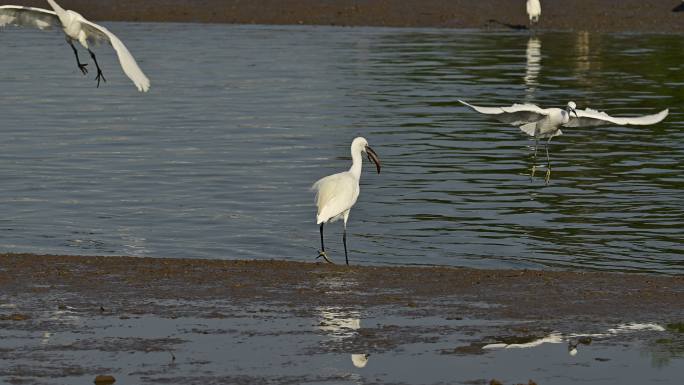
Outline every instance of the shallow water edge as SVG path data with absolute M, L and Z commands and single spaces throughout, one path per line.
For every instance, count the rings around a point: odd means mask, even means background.
M 494 378 L 505 383 L 572 384 L 579 379 L 595 384 L 619 383 L 637 379 L 643 383 L 676 383 L 684 365 L 684 313 L 684 278 L 635 274 L 417 267 L 344 266 L 284 261 L 211 260 L 123 257 L 51 256 L 4 254 L 0 256 L 0 379 L 12 383 L 51 384 L 91 384 L 96 375 L 110 375 L 125 383 L 211 384 L 226 383 L 309 383 L 332 384 L 384 383 L 434 384 L 438 383 L 485 384 Z

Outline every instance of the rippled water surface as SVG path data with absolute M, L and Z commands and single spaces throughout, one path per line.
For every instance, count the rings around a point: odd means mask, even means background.
M 684 273 L 683 221 L 684 217 L 684 41 L 677 35 L 558 33 L 537 34 L 407 29 L 106 23 L 129 47 L 153 82 L 150 94 L 140 94 L 122 73 L 109 47 L 96 49 L 108 81 L 97 90 L 92 73 L 85 78 L 77 71 L 72 53 L 59 33 L 17 29 L 0 30 L 0 211 L 0 252 L 139 255 L 169 257 L 314 259 L 319 243 L 310 184 L 322 176 L 349 168 L 349 142 L 357 135 L 365 136 L 383 159 L 383 172 L 378 176 L 367 166 L 362 177 L 361 195 L 349 218 L 351 262 L 366 264 L 426 264 L 509 268 L 570 268 L 671 273 Z M 645 127 L 610 127 L 567 130 L 550 145 L 553 171 L 548 187 L 543 182 L 544 169 L 531 181 L 532 142 L 519 131 L 465 109 L 456 100 L 460 98 L 482 105 L 505 105 L 524 100 L 547 106 L 563 106 L 569 100 L 617 115 L 648 114 L 670 107 L 670 116 L 661 124 Z M 340 222 L 327 227 L 327 245 L 334 260 L 343 261 Z

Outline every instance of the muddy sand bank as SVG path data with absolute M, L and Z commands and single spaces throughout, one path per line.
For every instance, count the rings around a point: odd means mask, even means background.
M 88 1 L 84 0 L 62 0 L 59 4 L 68 9 L 73 9 L 93 20 L 172 22 L 195 22 L 253 24 L 295 24 L 351 26 L 426 27 L 455 28 L 505 28 L 504 24 L 515 25 L 527 25 L 528 21 L 523 0 L 309 0 L 220 0 L 189 1 L 185 0 L 150 0 L 146 1 L 118 0 Z M 678 0 L 565 0 L 561 1 L 543 1 L 540 29 L 624 32 L 684 32 L 684 13 L 675 13 L 671 11 L 678 4 Z M 46 7 L 45 1 L 37 0 L 17 0 L 14 4 Z
M 657 276 L 636 274 L 498 270 L 427 267 L 352 267 L 284 261 L 234 261 L 113 257 L 6 255 L 0 257 L 0 379 L 12 383 L 91 383 L 96 375 L 112 375 L 124 383 L 412 383 L 488 383 L 494 377 L 506 383 L 573 383 L 577 378 L 590 380 L 597 369 L 602 378 L 617 383 L 638 374 L 646 381 L 677 382 L 672 372 L 684 368 L 684 277 Z M 506 347 L 534 348 L 530 362 L 518 363 Z M 417 377 L 405 370 L 407 358 L 415 365 L 434 368 Z M 632 361 L 630 370 L 623 369 L 629 353 Z M 648 362 L 658 359 L 657 371 Z M 467 365 L 454 373 L 454 365 Z

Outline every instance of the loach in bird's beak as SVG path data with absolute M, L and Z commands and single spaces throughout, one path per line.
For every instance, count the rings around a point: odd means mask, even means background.
M 370 146 L 366 146 L 365 148 L 369 161 L 371 161 L 375 163 L 377 169 L 377 173 L 379 174 L 381 169 L 381 164 L 379 158 L 377 154 Z

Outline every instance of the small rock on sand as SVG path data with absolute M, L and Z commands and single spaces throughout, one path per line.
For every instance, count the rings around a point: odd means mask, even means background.
M 110 375 L 99 375 L 94 379 L 94 383 L 98 385 L 103 385 L 112 384 L 116 381 L 114 377 Z

